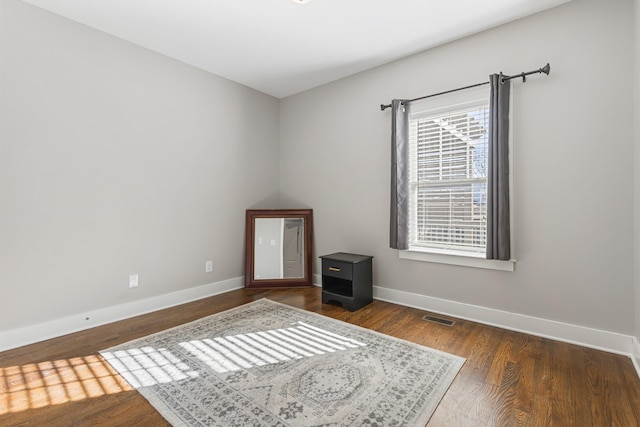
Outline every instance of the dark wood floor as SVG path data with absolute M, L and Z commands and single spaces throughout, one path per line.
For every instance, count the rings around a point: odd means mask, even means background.
M 240 290 L 40 343 L 0 353 L 0 426 L 163 426 L 168 425 L 146 400 L 111 371 L 96 354 L 99 350 L 264 297 L 318 313 L 467 358 L 466 362 L 427 426 L 625 426 L 640 426 L 640 382 L 630 358 L 457 319 L 452 327 L 422 320 L 424 311 L 378 301 L 352 313 L 337 306 L 321 304 L 320 289 L 313 289 Z

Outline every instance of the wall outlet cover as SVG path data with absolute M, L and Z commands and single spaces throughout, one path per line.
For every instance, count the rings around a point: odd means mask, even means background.
M 130 275 L 129 276 L 129 288 L 133 288 L 138 287 L 139 281 L 138 274 L 132 274 Z

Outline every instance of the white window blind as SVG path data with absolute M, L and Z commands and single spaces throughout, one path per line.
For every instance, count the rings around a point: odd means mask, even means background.
M 421 249 L 430 248 L 478 253 L 484 253 L 486 249 L 487 142 L 489 109 L 488 100 L 484 100 L 450 108 L 413 113 L 410 117 L 410 163 L 409 167 L 410 185 L 410 247 Z

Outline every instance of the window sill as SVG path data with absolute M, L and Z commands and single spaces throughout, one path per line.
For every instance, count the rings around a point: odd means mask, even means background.
M 515 260 L 504 261 L 496 260 L 488 260 L 484 258 L 484 255 L 450 251 L 444 251 L 413 249 L 398 251 L 400 259 L 406 259 L 418 261 L 437 263 L 461 266 L 485 269 L 499 270 L 504 271 L 514 271 Z

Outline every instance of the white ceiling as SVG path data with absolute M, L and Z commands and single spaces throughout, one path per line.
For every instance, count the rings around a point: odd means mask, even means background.
M 285 97 L 326 83 L 531 14 L 565 3 L 570 0 L 314 0 L 306 4 L 297 4 L 289 0 L 22 0 L 115 36 L 279 98 Z

